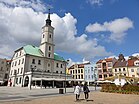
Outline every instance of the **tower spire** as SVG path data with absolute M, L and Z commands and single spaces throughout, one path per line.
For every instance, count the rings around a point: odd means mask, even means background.
M 50 19 L 50 9 L 48 9 L 49 11 L 48 16 L 49 21 Z
M 50 8 L 49 10 L 48 17 L 46 21 L 46 26 L 51 26 L 51 22 L 52 22 L 50 19 Z

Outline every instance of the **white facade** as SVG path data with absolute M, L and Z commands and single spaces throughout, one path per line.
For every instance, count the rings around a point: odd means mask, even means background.
M 64 80 L 65 78 L 66 65 L 66 61 L 61 57 L 58 55 L 54 53 L 53 32 L 54 28 L 51 25 L 51 21 L 49 16 L 49 18 L 46 20 L 46 24 L 42 29 L 41 43 L 39 48 L 35 46 L 29 45 L 19 48 L 21 49 L 16 50 L 14 55 L 13 55 L 9 77 L 9 82 L 8 86 L 26 86 L 30 87 L 31 83 L 32 80 L 35 79 L 47 80 L 51 79 L 60 80 Z M 50 13 L 49 15 L 50 16 Z
M 89 82 L 93 82 L 97 81 L 98 77 L 98 75 L 97 77 L 98 73 L 97 70 L 98 72 L 96 65 L 94 64 L 88 64 L 90 65 L 85 65 L 84 67 L 85 73 L 84 71 L 85 76 L 84 74 L 85 78 L 85 81 L 88 82 L 89 85 Z

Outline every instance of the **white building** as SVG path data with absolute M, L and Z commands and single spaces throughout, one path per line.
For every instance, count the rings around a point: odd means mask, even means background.
M 54 29 L 51 25 L 50 14 L 49 12 L 46 22 L 45 26 L 42 27 L 42 29 L 41 42 L 40 47 L 38 47 L 31 45 L 27 45 L 22 47 L 15 51 L 15 52 L 12 59 L 11 68 L 9 76 L 9 82 L 8 86 L 26 86 L 31 87 L 31 85 L 35 86 L 37 85 L 42 87 L 43 86 L 50 86 L 54 87 L 58 85 L 60 86 L 64 84 L 63 83 L 65 79 L 65 75 L 68 77 L 71 77 L 65 74 L 66 69 L 66 62 L 62 57 L 55 53 L 54 52 L 54 46 L 55 46 L 53 41 L 54 33 Z M 32 82 L 34 83 L 31 83 Z
M 88 85 L 95 82 L 96 80 L 97 82 L 98 76 L 98 71 L 96 65 L 97 64 L 89 64 L 87 65 L 84 66 L 85 73 L 84 71 L 85 81 L 88 82 Z

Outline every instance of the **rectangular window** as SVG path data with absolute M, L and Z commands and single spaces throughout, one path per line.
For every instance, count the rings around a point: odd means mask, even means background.
M 134 72 L 134 69 L 131 69 L 131 72 Z
M 35 59 L 32 59 L 32 64 L 35 64 Z
M 117 72 L 117 69 L 115 69 L 115 72 Z
M 38 65 L 41 65 L 41 60 L 38 60 Z
M 108 63 L 108 67 L 112 67 L 112 63 Z
M 81 75 L 81 79 L 83 79 L 83 75 Z
M 50 54 L 49 52 L 48 57 L 51 57 L 51 53 Z
M 81 73 L 83 73 L 83 69 L 81 69 Z
M 18 67 L 17 74 L 19 74 L 19 69 Z
M 18 78 L 16 78 L 16 84 L 18 84 Z
M 20 59 L 18 64 L 19 66 L 20 64 Z
M 101 64 L 96 65 L 99 67 L 97 68 L 101 68 Z
M 78 75 L 78 79 L 80 79 L 80 75 Z
M 87 80 L 87 75 L 85 76 L 86 78 Z
M 63 64 L 61 64 L 61 68 L 63 68 Z
M 14 66 L 14 62 L 12 62 L 12 68 Z
M 57 69 L 59 66 L 59 64 L 57 62 L 56 65 Z
M 7 79 L 8 79 L 8 74 L 5 74 L 4 78 Z
M 91 67 L 91 71 L 93 72 L 93 67 Z
M 21 55 L 21 50 L 20 52 L 20 57 Z
M 19 83 L 20 85 L 21 83 L 21 78 L 20 76 Z
M 51 51 L 51 46 L 49 46 L 49 51 Z
M 72 70 L 71 69 L 70 74 L 72 74 Z
M 16 53 L 16 57 L 18 57 L 18 53 Z
M 92 74 L 92 78 L 93 80 L 93 76 Z
M 22 60 L 22 65 L 24 62 L 24 57 Z
M 75 71 L 77 75 L 77 70 L 75 70 Z
M 108 77 L 106 76 L 108 75 L 104 74 L 104 78 Z
M 15 63 L 15 67 L 17 63 L 17 62 L 16 60 Z
M 78 70 L 78 73 L 80 73 L 80 70 Z
M 22 74 L 23 70 L 23 68 L 21 68 L 20 74 Z
M 99 75 L 99 78 L 102 78 L 102 75 Z

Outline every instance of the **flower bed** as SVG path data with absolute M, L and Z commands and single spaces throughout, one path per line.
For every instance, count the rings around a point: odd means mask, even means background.
M 117 86 L 114 84 L 103 84 L 102 87 L 101 91 L 104 92 L 115 93 L 128 94 L 138 94 L 139 96 L 139 86 L 132 85 L 128 84 L 129 85 L 124 85 L 123 87 L 119 86 Z

